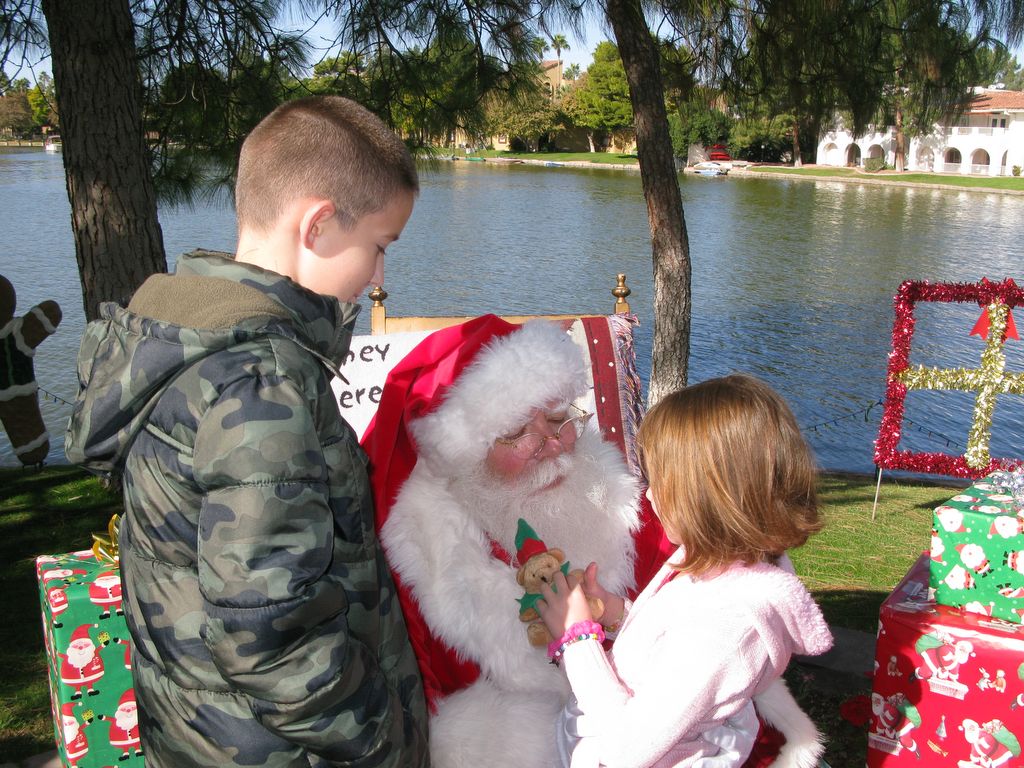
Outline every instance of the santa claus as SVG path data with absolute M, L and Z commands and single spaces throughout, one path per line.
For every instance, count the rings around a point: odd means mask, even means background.
M 102 715 L 101 719 L 110 720 L 109 741 L 110 746 L 123 752 L 118 760 L 129 760 L 133 752 L 135 756 L 142 756 L 143 752 L 140 744 L 138 711 L 133 689 L 127 689 L 121 697 L 116 711 L 113 716 Z
M 974 653 L 973 643 L 969 640 L 956 640 L 945 633 L 937 632 L 923 635 L 915 644 L 915 649 L 921 657 L 922 664 L 914 670 L 918 679 L 949 680 L 955 682 L 959 680 L 960 667 L 967 662 Z
M 633 594 L 635 585 L 646 583 L 672 549 L 653 519 L 639 510 L 640 488 L 618 448 L 604 441 L 594 422 L 579 407 L 589 384 L 582 353 L 559 324 L 535 321 L 517 327 L 490 316 L 433 334 L 391 371 L 376 415 L 362 442 L 369 455 L 380 536 L 394 574 L 431 709 L 430 740 L 434 768 L 489 765 L 528 768 L 558 764 L 553 728 L 570 691 L 563 673 L 549 662 L 544 649 L 531 646 L 517 607 L 523 591 L 516 579 L 517 524 L 520 517 L 575 565 L 599 564 L 601 581 L 611 592 Z M 749 710 L 745 722 L 721 728 L 722 766 L 741 764 L 758 729 Z M 815 741 L 815 730 L 784 689 L 773 700 L 796 724 L 789 734 L 794 751 Z M 620 617 L 607 615 L 601 618 L 611 632 Z
M 997 719 L 981 724 L 966 718 L 961 725 L 965 740 L 971 745 L 969 759 L 957 761 L 960 768 L 996 768 L 1007 765 L 1022 752 L 1017 736 L 1011 732 Z
M 120 575 L 113 571 L 105 571 L 97 576 L 89 585 L 89 598 L 92 603 L 101 609 L 100 619 L 110 618 L 112 607 L 118 616 L 123 615 L 122 606 L 122 589 Z
M 69 608 L 69 602 L 64 587 L 59 587 L 55 586 L 47 589 L 47 599 L 50 609 L 52 625 L 55 629 L 63 627 L 63 623 L 59 617 Z
M 903 693 L 897 693 L 885 698 L 877 693 L 872 693 L 872 710 L 875 717 L 874 733 L 899 745 L 899 748 L 911 751 L 920 759 L 920 753 L 915 740 L 912 735 L 913 730 L 921 725 L 921 719 L 916 707 L 909 703 Z
M 76 700 L 82 698 L 82 688 L 88 688 L 88 696 L 98 695 L 99 691 L 93 685 L 102 678 L 104 671 L 103 662 L 95 644 L 88 634 L 90 625 L 82 624 L 72 633 L 66 652 L 58 655 L 61 659 L 60 674 L 62 684 L 73 687 L 76 692 L 69 699 Z
M 78 580 L 78 577 L 87 574 L 86 569 L 58 568 L 43 571 L 40 578 L 43 584 L 49 584 L 49 582 L 60 579 L 65 586 Z
M 84 726 L 80 725 L 74 713 L 74 703 L 68 702 L 62 705 L 62 732 L 67 760 L 70 767 L 75 768 L 80 760 L 88 753 L 88 741 L 84 731 Z

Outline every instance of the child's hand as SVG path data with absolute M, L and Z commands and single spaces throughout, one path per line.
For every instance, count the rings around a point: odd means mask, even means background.
M 570 589 L 564 574 L 560 571 L 554 575 L 553 585 L 543 584 L 541 588 L 542 598 L 537 601 L 537 607 L 542 619 L 553 637 L 557 639 L 562 637 L 572 625 L 579 622 L 592 620 L 592 616 L 582 584 Z
M 625 603 L 624 598 L 609 591 L 597 581 L 598 565 L 592 561 L 585 570 L 582 587 L 586 597 L 599 599 L 604 604 L 604 610 L 600 620 L 605 627 L 613 626 L 619 623 L 623 617 Z

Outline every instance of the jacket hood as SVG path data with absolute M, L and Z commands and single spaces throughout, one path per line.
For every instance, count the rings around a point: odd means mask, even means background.
M 105 475 L 120 468 L 136 435 L 144 426 L 159 397 L 194 363 L 219 351 L 269 336 L 286 337 L 334 367 L 347 353 L 359 307 L 311 292 L 287 278 L 216 254 L 203 253 L 181 257 L 175 275 L 152 275 L 139 289 L 126 309 L 111 302 L 100 306 L 100 318 L 87 325 L 78 356 L 79 393 L 70 420 L 64 448 L 69 461 Z
M 814 656 L 824 653 L 832 647 L 833 639 L 829 628 L 817 604 L 796 575 L 764 562 L 750 566 L 736 566 L 724 576 L 734 578 L 737 585 L 743 584 L 745 590 L 751 590 L 750 583 L 756 583 L 756 591 L 748 591 L 745 596 L 753 624 L 765 643 L 772 663 L 781 672 L 788 664 L 791 654 Z M 739 578 L 744 570 L 757 572 L 759 577 L 755 582 Z

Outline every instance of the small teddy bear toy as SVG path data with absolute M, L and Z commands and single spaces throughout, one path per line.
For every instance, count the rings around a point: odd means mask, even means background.
M 525 588 L 525 594 L 520 600 L 520 620 L 527 623 L 527 635 L 530 645 L 537 647 L 546 647 L 553 639 L 540 617 L 536 605 L 543 583 L 551 583 L 557 571 L 561 570 L 566 576 L 570 589 L 582 582 L 585 573 L 580 569 L 571 570 L 562 550 L 548 547 L 525 520 L 519 518 L 516 537 L 517 559 L 520 564 L 517 574 L 517 582 Z M 587 598 L 594 620 L 598 620 L 605 610 L 602 601 L 595 598 Z
M 26 466 L 41 464 L 49 453 L 49 437 L 40 410 L 37 394 L 38 386 L 34 377 L 33 359 L 36 347 L 48 336 L 54 332 L 62 317 L 59 305 L 53 301 L 45 301 L 33 307 L 23 316 L 15 318 L 16 292 L 10 281 L 0 274 L 0 420 L 9 437 L 15 455 Z

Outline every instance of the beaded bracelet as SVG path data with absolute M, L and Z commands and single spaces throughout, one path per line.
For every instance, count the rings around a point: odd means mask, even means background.
M 604 629 L 598 622 L 590 621 L 584 621 L 573 624 L 560 639 L 548 645 L 548 656 L 556 665 L 566 649 L 572 644 L 583 640 L 592 639 L 603 643 L 605 639 Z
M 615 638 L 623 623 L 628 612 L 632 605 L 631 601 L 624 599 L 623 602 L 622 612 L 617 620 L 610 625 L 602 625 L 605 632 L 606 638 L 611 639 Z

